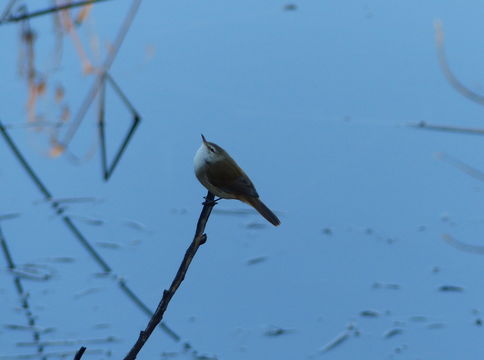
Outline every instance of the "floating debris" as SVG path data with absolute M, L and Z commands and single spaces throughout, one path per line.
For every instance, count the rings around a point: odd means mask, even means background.
M 483 325 L 483 321 L 480 315 L 480 310 L 478 309 L 472 309 L 471 314 L 477 317 L 476 318 L 474 321 L 474 325 L 479 326 L 479 327 Z
M 441 215 L 440 220 L 443 222 L 450 222 L 450 215 L 446 213 L 445 213 Z
M 445 327 L 445 324 L 443 323 L 431 323 L 427 325 L 427 329 L 440 329 Z
M 352 332 L 353 335 L 357 337 L 358 336 L 360 336 L 360 331 L 357 327 L 353 322 L 352 322 L 347 325 L 347 330 L 351 332 Z
M 53 263 L 71 263 L 75 262 L 75 258 L 71 257 L 53 257 L 49 258 L 45 258 L 40 260 L 43 261 Z
M 399 335 L 403 333 L 403 329 L 401 328 L 393 328 L 384 333 L 383 336 L 386 340 L 387 339 L 391 338 L 397 335 Z
M 261 263 L 266 261 L 267 260 L 267 256 L 259 256 L 247 260 L 246 263 L 248 265 L 253 265 Z
M 373 282 L 372 288 L 377 289 L 383 289 L 396 290 L 400 289 L 400 285 L 391 283 L 385 283 L 375 282 L 374 284 Z
M 417 315 L 409 317 L 409 320 L 413 322 L 427 322 L 428 320 L 428 318 L 424 316 L 420 315 Z
M 93 277 L 98 278 L 107 278 L 112 276 L 114 275 L 110 272 L 95 272 L 97 273 L 93 273 Z
M 405 345 L 400 346 L 395 348 L 394 351 L 396 354 L 400 354 L 401 353 L 405 350 L 407 349 L 407 345 L 403 344 Z
M 128 244 L 132 246 L 136 246 L 142 243 L 142 240 L 140 239 L 133 239 L 129 241 Z
M 375 318 L 380 316 L 380 313 L 376 312 L 378 311 L 370 310 L 364 310 L 360 312 L 360 316 L 365 317 Z
M 252 222 L 247 224 L 244 226 L 248 229 L 257 230 L 266 228 L 268 226 L 264 223 L 256 222 Z
M 52 278 L 56 272 L 55 270 L 45 265 L 39 264 L 29 263 L 25 263 L 27 264 L 20 265 L 13 269 L 10 269 L 10 272 L 14 275 L 24 279 L 40 281 L 46 281 Z
M 61 204 L 66 203 L 98 203 L 103 202 L 103 200 L 98 198 L 92 197 L 74 197 L 70 198 L 53 198 L 37 200 L 32 203 L 35 205 L 48 202 Z
M 297 5 L 293 3 L 288 3 L 290 4 L 286 4 L 283 9 L 286 11 L 294 11 L 298 9 Z
M 78 299 L 85 296 L 92 294 L 97 293 L 103 290 L 104 289 L 99 287 L 97 288 L 89 288 L 81 291 L 75 294 L 74 297 L 76 299 Z
M 215 356 L 201 355 L 199 355 L 195 352 L 193 355 L 193 359 L 196 360 L 217 360 L 219 359 Z
M 17 218 L 21 216 L 21 214 L 19 213 L 8 213 L 6 214 L 1 214 L 0 217 L 0 221 L 9 220 Z
M 96 242 L 96 245 L 103 248 L 112 249 L 118 249 L 122 246 L 118 244 L 117 243 L 109 242 Z
M 6 329 L 10 330 L 23 331 L 36 332 L 40 334 L 46 334 L 54 332 L 56 329 L 53 327 L 42 328 L 35 326 L 25 325 L 9 324 L 5 324 L 3 327 Z
M 127 219 L 122 222 L 125 226 L 126 226 L 139 231 L 147 231 L 147 226 L 142 223 L 138 221 Z
M 88 225 L 97 226 L 101 226 L 105 224 L 105 221 L 101 219 L 92 217 L 83 216 L 77 215 L 72 215 L 71 213 L 70 217 L 78 220 Z
M 463 292 L 464 290 L 464 288 L 459 286 L 453 285 L 443 285 L 438 288 L 438 291 L 445 292 Z
M 264 332 L 264 335 L 270 337 L 275 337 L 295 332 L 295 330 L 291 329 L 287 329 L 279 327 L 273 327 Z
M 232 209 L 234 210 L 226 209 L 219 209 L 215 208 L 211 211 L 214 213 L 225 215 L 240 216 L 251 215 L 255 213 L 255 210 L 249 209 Z
M 163 359 L 169 359 L 174 358 L 180 355 L 180 353 L 178 352 L 164 352 L 160 354 L 162 360 Z
M 107 336 L 109 337 L 102 338 L 80 339 L 53 340 L 36 342 L 35 341 L 23 342 L 17 342 L 16 345 L 20 347 L 28 347 L 35 346 L 33 347 L 42 346 L 69 346 L 81 344 L 103 344 L 107 343 L 120 342 L 120 339 L 113 336 Z
M 72 358 L 77 353 L 77 349 L 73 351 L 67 351 L 47 352 L 43 352 L 40 356 L 43 358 L 65 358 L 69 357 Z M 39 359 L 39 354 L 37 351 L 36 353 L 30 354 L 8 355 L 0 355 L 0 360 L 18 360 Z M 111 355 L 111 351 L 100 349 L 87 349 L 84 354 L 92 354 L 90 355 L 99 354 L 109 356 Z
M 93 328 L 97 330 L 106 329 L 111 327 L 111 324 L 105 323 L 100 323 L 93 326 Z
M 463 251 L 480 254 L 484 254 L 484 246 L 475 245 L 469 244 L 459 241 L 450 235 L 448 234 L 443 234 L 442 237 L 449 245 L 453 246 L 458 249 Z
M 328 343 L 322 347 L 320 351 L 324 353 L 329 351 L 340 345 L 350 338 L 351 334 L 351 332 L 347 330 L 337 336 L 332 340 Z

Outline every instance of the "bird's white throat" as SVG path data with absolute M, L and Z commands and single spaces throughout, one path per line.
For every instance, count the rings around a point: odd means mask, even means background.
M 197 172 L 202 168 L 205 166 L 205 159 L 209 156 L 208 152 L 209 152 L 207 148 L 202 144 L 196 153 L 194 159 L 194 164 L 195 172 Z
M 212 163 L 222 160 L 220 154 L 215 153 L 209 150 L 206 145 L 202 143 L 202 144 L 196 153 L 194 159 L 194 164 L 195 172 L 199 171 L 209 164 Z
M 209 150 L 205 144 L 202 144 L 196 153 L 194 159 L 194 168 L 196 176 L 201 183 L 210 191 L 214 194 L 219 197 L 228 198 L 234 198 L 231 195 L 224 192 L 210 183 L 207 174 L 207 167 L 216 162 L 222 160 L 220 154 L 215 153 Z

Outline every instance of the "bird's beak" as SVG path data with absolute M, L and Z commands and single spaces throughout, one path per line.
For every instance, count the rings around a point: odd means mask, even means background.
M 207 145 L 207 141 L 203 134 L 201 134 L 202 140 L 205 145 Z

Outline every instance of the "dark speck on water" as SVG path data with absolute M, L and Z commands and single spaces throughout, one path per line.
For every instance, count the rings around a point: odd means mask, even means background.
M 289 3 L 291 4 L 287 4 L 284 6 L 284 10 L 287 11 L 293 11 L 297 10 L 297 5 L 293 3 Z
M 283 335 L 294 332 L 294 330 L 277 327 L 274 327 L 264 332 L 264 335 L 270 337 L 275 337 Z
M 246 226 L 247 229 L 257 230 L 266 228 L 267 227 L 265 223 L 251 222 L 253 223 L 248 223 Z
M 372 310 L 365 310 L 360 312 L 360 316 L 365 317 L 375 318 L 381 315 L 376 311 Z
M 259 256 L 247 260 L 247 265 L 253 265 L 261 263 L 266 261 L 267 260 L 267 256 Z
M 385 283 L 375 282 L 374 284 L 373 282 L 372 288 L 377 289 L 383 289 L 396 290 L 400 289 L 400 285 L 391 283 Z
M 464 288 L 459 286 L 453 285 L 443 285 L 439 287 L 438 290 L 442 292 L 463 292 L 464 290 Z
M 391 338 L 397 335 L 399 335 L 403 333 L 403 329 L 399 328 L 393 328 L 384 333 L 383 337 L 387 339 Z

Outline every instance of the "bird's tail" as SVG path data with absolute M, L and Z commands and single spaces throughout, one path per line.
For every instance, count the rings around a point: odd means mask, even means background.
M 254 197 L 244 197 L 243 201 L 254 207 L 262 216 L 272 224 L 277 227 L 280 223 L 280 221 L 276 215 L 258 198 Z

